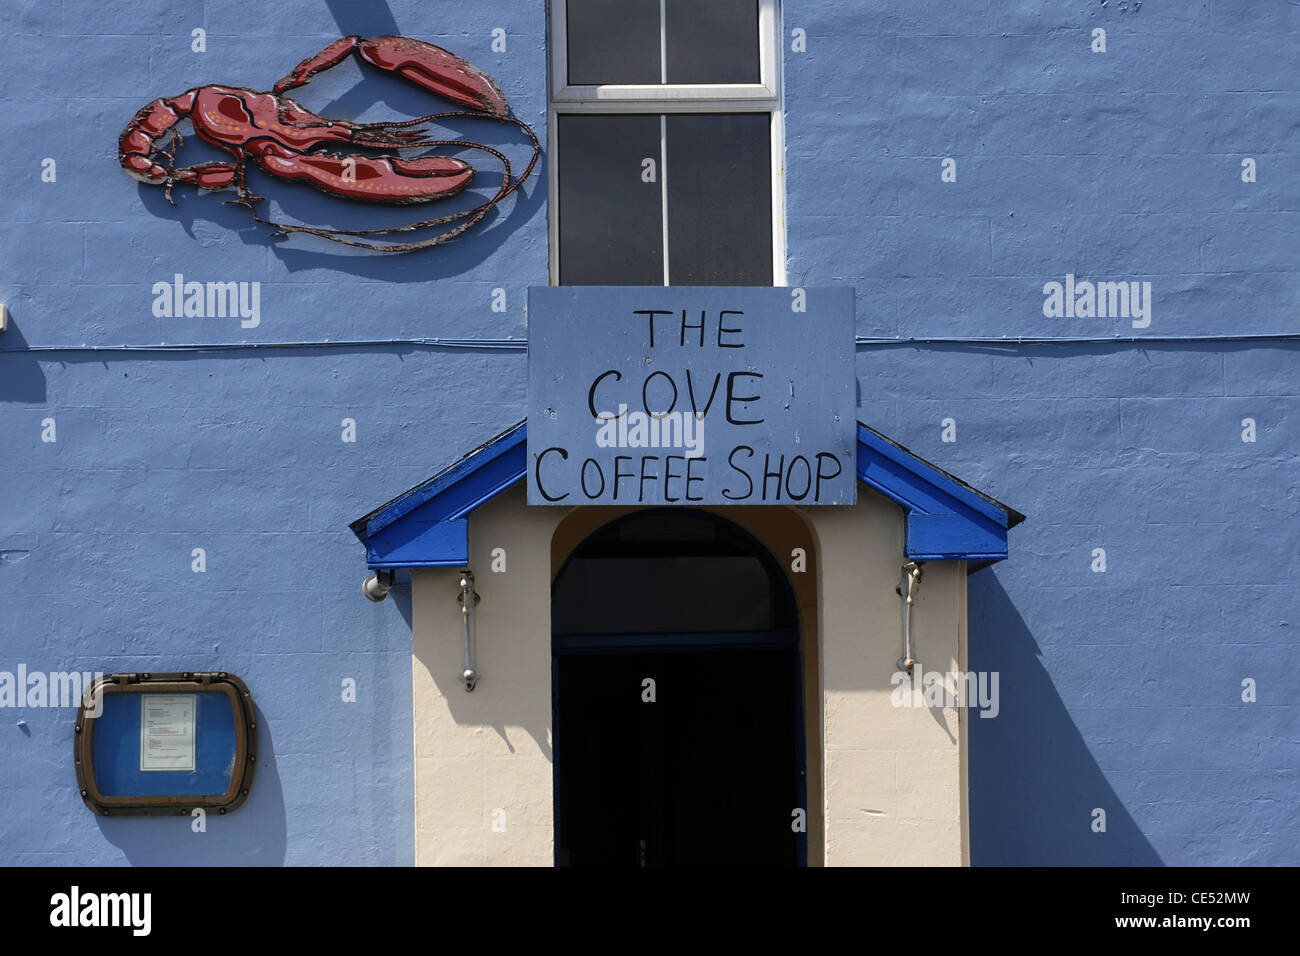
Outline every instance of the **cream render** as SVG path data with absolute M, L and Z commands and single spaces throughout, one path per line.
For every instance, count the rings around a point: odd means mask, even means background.
M 709 509 L 750 531 L 785 567 L 798 604 L 804 669 L 809 865 L 964 865 L 969 862 L 966 811 L 966 714 L 958 708 L 895 707 L 891 682 L 900 650 L 901 601 L 897 591 L 904 551 L 905 511 L 863 484 L 855 506 L 818 508 L 738 507 Z M 476 615 L 478 686 L 469 694 L 461 681 L 463 643 L 457 569 L 425 569 L 412 571 L 416 853 L 418 865 L 553 865 L 552 724 L 550 583 L 571 550 L 603 524 L 636 508 L 527 508 L 522 483 L 486 502 L 469 516 L 470 563 L 481 599 Z M 966 670 L 966 562 L 927 561 L 912 620 L 917 657 L 926 672 Z M 795 547 L 807 552 L 806 571 L 790 572 Z M 505 562 L 505 572 L 492 572 L 494 555 Z

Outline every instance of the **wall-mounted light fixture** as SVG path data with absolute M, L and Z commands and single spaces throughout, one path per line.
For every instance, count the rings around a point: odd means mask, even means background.
M 380 569 L 373 575 L 365 579 L 363 583 L 363 592 L 369 600 L 376 603 L 381 602 L 385 599 L 395 584 L 395 571 Z

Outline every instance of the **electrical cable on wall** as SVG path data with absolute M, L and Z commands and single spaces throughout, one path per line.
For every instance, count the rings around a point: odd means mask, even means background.
M 103 352 L 186 352 L 282 349 L 327 349 L 350 348 L 417 347 L 440 349 L 487 349 L 524 352 L 528 349 L 526 339 L 447 339 L 434 337 L 411 339 L 387 339 L 290 342 L 190 343 L 131 345 L 40 345 L 15 348 L 0 348 L 0 353 Z M 924 345 L 970 345 L 993 346 L 1112 344 L 1118 345 L 1211 343 L 1230 342 L 1300 341 L 1300 332 L 1221 335 L 1079 337 L 916 337 L 906 338 L 856 337 L 855 344 L 859 347 L 917 346 Z

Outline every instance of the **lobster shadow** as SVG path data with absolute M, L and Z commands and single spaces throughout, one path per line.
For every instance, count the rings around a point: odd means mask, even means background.
M 142 184 L 136 190 L 145 209 L 158 218 L 175 220 L 193 240 L 210 231 L 201 222 L 232 231 L 244 244 L 269 248 L 290 273 L 325 268 L 365 278 L 397 282 L 420 282 L 464 274 L 484 262 L 498 247 L 539 213 L 545 200 L 545 157 L 540 155 L 529 179 L 464 233 L 447 242 L 406 253 L 388 253 L 350 247 L 311 234 L 272 235 L 274 227 L 257 222 L 248 208 L 228 203 L 233 191 L 211 192 L 177 186 L 173 206 L 159 188 Z M 468 210 L 491 199 L 503 182 L 504 171 L 495 157 L 472 144 L 479 142 L 507 155 L 515 178 L 521 176 L 531 157 L 532 143 L 521 128 L 492 119 L 468 116 L 428 125 L 430 134 L 437 139 L 463 140 L 465 144 L 434 147 L 430 154 L 463 158 L 477 168 L 471 187 L 456 197 L 423 204 L 397 205 L 357 202 L 330 196 L 303 184 L 280 181 L 248 163 L 248 185 L 254 194 L 265 198 L 256 211 L 263 220 L 330 230 L 394 229 Z M 294 99 L 321 115 L 364 122 L 417 116 L 453 107 L 402 80 L 344 63 L 295 92 Z M 207 161 L 230 162 L 232 157 L 187 134 L 181 163 L 188 165 Z M 465 220 L 459 219 L 451 223 L 360 240 L 380 243 L 421 241 L 455 228 Z M 357 154 L 377 152 L 356 148 Z
M 371 36 L 385 34 L 398 35 L 401 31 L 392 12 L 385 0 L 369 0 L 363 5 L 357 4 L 356 0 L 324 0 L 324 4 L 340 30 L 340 35 L 359 34 Z

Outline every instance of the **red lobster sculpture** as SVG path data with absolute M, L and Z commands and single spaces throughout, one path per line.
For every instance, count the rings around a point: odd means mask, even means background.
M 212 190 L 235 187 L 239 198 L 230 202 L 247 207 L 257 222 L 274 227 L 273 235 L 303 232 L 353 246 L 387 252 L 406 252 L 437 245 L 465 232 L 528 178 L 538 161 L 541 146 L 529 126 L 511 115 L 505 97 L 490 77 L 460 57 L 426 42 L 398 36 L 367 38 L 349 35 L 302 62 L 267 93 L 244 88 L 212 85 L 193 88 L 178 96 L 155 99 L 139 111 L 120 136 L 119 159 L 127 173 L 144 183 L 165 186 L 169 203 L 176 183 Z M 502 185 L 491 199 L 473 208 L 404 226 L 367 230 L 337 230 L 272 222 L 258 216 L 256 204 L 265 200 L 252 194 L 245 181 L 248 160 L 276 178 L 305 182 L 330 195 L 379 203 L 423 203 L 455 195 L 467 186 L 476 172 L 470 164 L 451 157 L 354 154 L 340 155 L 325 148 L 337 144 L 391 151 L 440 146 L 468 147 L 490 153 L 505 166 Z M 282 93 L 307 84 L 314 75 L 335 65 L 353 53 L 365 62 L 399 75 L 466 109 L 432 114 L 405 121 L 361 124 L 318 117 Z M 460 116 L 493 119 L 517 125 L 527 133 L 533 148 L 531 160 L 521 176 L 513 179 L 510 161 L 501 152 L 479 143 L 426 138 L 421 123 Z M 183 144 L 176 125 L 188 117 L 201 140 L 232 154 L 235 162 L 209 162 L 176 168 L 175 151 Z M 430 238 L 400 244 L 367 242 L 357 238 L 443 226 L 460 220 L 464 221 Z

